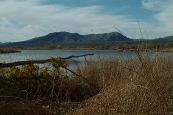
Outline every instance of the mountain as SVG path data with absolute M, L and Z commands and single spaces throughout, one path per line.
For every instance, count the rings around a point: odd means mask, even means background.
M 173 36 L 168 36 L 166 37 L 158 38 L 155 40 L 166 41 L 173 41 Z
M 106 33 L 100 34 L 95 34 L 81 35 L 77 33 L 61 32 L 55 32 L 44 36 L 38 37 L 25 41 L 23 41 L 9 44 L 12 45 L 18 46 L 25 45 L 40 45 L 57 44 L 76 44 L 76 43 L 80 44 L 101 43 L 108 43 L 119 42 L 123 42 L 132 41 L 132 40 L 121 34 L 117 32 Z
M 3 45 L 2 41 L 1 43 L 0 41 L 0 46 Z

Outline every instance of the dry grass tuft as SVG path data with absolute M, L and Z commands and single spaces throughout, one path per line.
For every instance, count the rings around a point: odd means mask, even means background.
M 129 58 L 116 58 L 102 59 L 98 58 L 98 60 L 94 62 L 89 62 L 83 67 L 78 68 L 76 71 L 80 76 L 69 76 L 58 69 L 51 69 L 45 68 L 41 71 L 37 66 L 33 65 L 29 65 L 18 68 L 10 68 L 0 69 L 0 100 L 0 110 L 5 112 L 9 111 L 13 111 L 13 107 L 19 107 L 19 113 L 23 106 L 27 111 L 23 110 L 26 112 L 31 109 L 34 112 L 46 112 L 46 110 L 42 108 L 49 106 L 48 110 L 50 113 L 47 114 L 62 114 L 62 115 L 71 111 L 69 114 L 76 115 L 103 115 L 120 114 L 135 115 L 158 114 L 171 114 L 173 107 L 173 57 L 164 56 L 159 56 L 155 57 L 143 56 L 138 53 L 137 57 Z M 14 101 L 14 98 L 19 98 L 23 101 Z M 14 103 L 12 103 L 6 98 L 11 98 Z M 4 104 L 3 102 L 5 98 L 7 100 Z M 24 100 L 27 103 L 22 104 Z M 72 107 L 77 101 L 78 103 Z M 80 77 L 85 77 L 84 80 Z M 70 110 L 76 108 L 74 111 Z M 35 114 L 28 112 L 28 114 Z M 35 113 L 40 114 L 42 113 Z
M 173 107 L 173 101 L 172 103 L 173 97 L 173 59 L 168 57 L 158 56 L 157 57 L 141 56 L 139 53 L 138 57 L 131 59 L 116 59 L 114 58 L 106 60 L 107 59 L 100 59 L 96 62 L 91 63 L 83 69 L 78 69 L 79 73 L 83 74 L 83 76 L 87 76 L 87 79 L 97 85 L 100 91 L 97 95 L 87 100 L 77 109 L 71 114 L 76 115 L 93 115 L 122 114 L 135 115 L 158 114 L 171 114 Z

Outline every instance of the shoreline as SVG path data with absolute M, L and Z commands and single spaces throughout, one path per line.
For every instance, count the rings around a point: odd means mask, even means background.
M 125 51 L 136 52 L 140 51 L 138 52 L 173 52 L 173 49 L 101 49 L 87 48 L 77 48 L 79 49 L 74 48 L 70 49 L 71 48 L 67 49 L 22 49 L 18 50 L 15 52 L 13 53 L 21 52 L 23 50 L 53 50 L 51 51 L 55 50 L 68 51 L 75 51 L 79 50 L 88 51 L 86 50 L 91 51 L 89 50 L 93 51 L 95 50 L 98 51 L 119 51 L 124 52 Z
M 17 53 L 21 53 L 23 49 L 24 50 L 48 50 L 52 51 L 50 50 L 54 51 L 52 50 L 68 51 L 81 51 L 79 50 L 83 51 L 81 50 L 86 51 L 95 51 L 93 50 L 98 51 L 110 51 L 125 52 L 171 52 L 169 53 L 173 52 L 173 48 L 167 49 L 169 48 L 161 49 L 105 49 L 89 48 L 65 48 L 57 49 L 59 48 L 55 49 L 39 48 L 35 48 L 31 49 L 33 48 L 29 49 L 31 48 L 25 49 L 26 48 L 22 49 L 21 49 L 5 48 L 0 48 L 0 54 L 4 54 Z
M 15 53 L 20 53 L 21 51 L 20 50 L 12 49 L 4 48 L 0 48 L 0 54 L 4 54 Z

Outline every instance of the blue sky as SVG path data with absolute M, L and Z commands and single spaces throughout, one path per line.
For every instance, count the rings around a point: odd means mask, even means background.
M 140 38 L 139 29 L 138 23 L 141 26 L 144 37 L 150 39 L 162 36 L 172 35 L 173 30 L 173 26 L 172 22 L 173 18 L 172 11 L 173 13 L 172 3 L 173 5 L 173 0 L 0 0 L 0 42 L 4 42 L 19 41 L 26 40 L 35 37 L 45 35 L 51 32 L 60 31 L 77 32 L 81 34 L 98 33 L 104 33 L 108 32 L 117 31 L 114 27 L 118 28 L 123 33 L 127 36 L 133 38 Z
M 150 11 L 149 11 L 143 8 L 142 8 L 141 4 L 142 5 L 140 0 L 46 0 L 42 3 L 49 4 L 55 4 L 67 6 L 76 7 L 84 7 L 96 5 L 98 6 L 102 6 L 104 7 L 104 11 L 102 11 L 103 13 L 115 15 L 118 14 L 122 14 L 132 16 L 133 18 L 142 19 L 146 19 L 150 17 L 155 13 Z M 143 15 L 144 14 L 146 15 Z

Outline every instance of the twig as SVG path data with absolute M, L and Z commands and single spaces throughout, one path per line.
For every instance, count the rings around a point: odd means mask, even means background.
M 0 98 L 13 98 L 17 99 L 24 100 L 23 98 L 15 96 L 0 96 Z
M 97 89 L 97 86 L 91 83 L 88 79 L 83 76 L 78 74 L 67 68 L 63 68 L 69 71 L 70 72 L 83 80 L 89 85 L 96 89 Z

